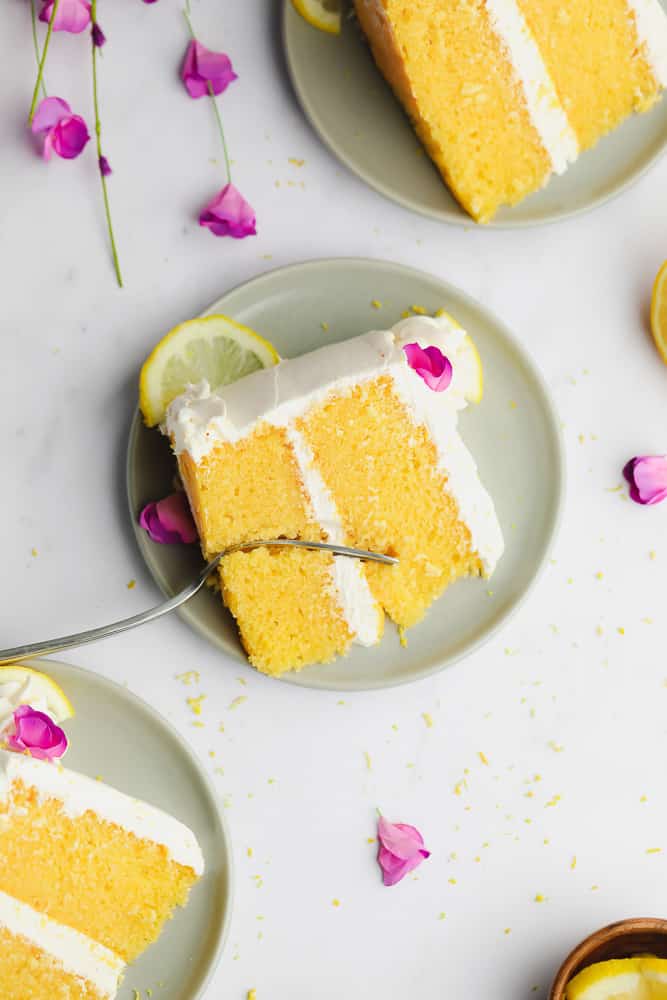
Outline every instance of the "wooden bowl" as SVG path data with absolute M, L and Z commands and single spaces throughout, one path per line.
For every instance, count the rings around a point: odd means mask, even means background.
M 661 958 L 667 958 L 667 920 L 655 918 L 635 918 L 621 921 L 605 927 L 593 933 L 577 946 L 564 961 L 553 984 L 550 995 L 550 1000 L 564 1000 L 566 987 L 569 981 L 584 968 L 598 962 L 614 959 L 628 958 L 643 953 L 649 953 Z

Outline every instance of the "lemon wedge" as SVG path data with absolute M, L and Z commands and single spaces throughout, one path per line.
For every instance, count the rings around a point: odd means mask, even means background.
M 571 980 L 566 989 L 566 1000 L 667 1000 L 667 960 L 649 956 L 613 960 L 597 963 L 586 968 Z
M 484 386 L 482 361 L 475 343 L 470 336 L 466 333 L 457 361 L 458 366 L 464 365 L 466 372 L 466 400 L 474 404 L 480 403 L 483 397 Z
M 294 7 L 303 18 L 312 26 L 327 33 L 338 35 L 341 30 L 341 13 L 340 0 L 292 0 Z
M 484 386 L 482 361 L 477 348 L 470 335 L 466 333 L 460 351 L 457 355 L 457 367 L 463 366 L 464 371 L 463 382 L 466 386 L 465 400 L 474 404 L 480 403 L 483 397 Z M 435 318 L 445 317 L 454 328 L 461 330 L 461 324 L 448 312 L 443 307 L 435 312 Z
M 29 704 L 38 711 L 44 705 L 46 711 L 58 724 L 75 715 L 73 706 L 59 685 L 45 674 L 28 667 L 17 665 L 0 666 L 0 711 L 4 701 L 16 707 L 20 704 Z
M 658 273 L 654 283 L 652 295 L 650 320 L 652 336 L 663 360 L 667 365 L 667 261 L 665 261 Z
M 257 370 L 274 366 L 280 361 L 279 355 L 270 343 L 252 330 L 223 315 L 212 315 L 191 320 L 177 326 L 158 343 L 142 367 L 140 378 L 140 408 L 147 426 L 155 426 L 163 420 L 169 403 L 186 389 L 189 384 L 196 384 L 206 379 L 215 390 Z

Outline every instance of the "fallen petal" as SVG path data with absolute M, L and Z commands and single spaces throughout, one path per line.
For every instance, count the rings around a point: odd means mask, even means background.
M 623 470 L 623 474 L 630 487 L 630 495 L 633 501 L 642 505 L 653 505 L 661 502 L 667 498 L 667 456 L 636 456 L 627 463 Z

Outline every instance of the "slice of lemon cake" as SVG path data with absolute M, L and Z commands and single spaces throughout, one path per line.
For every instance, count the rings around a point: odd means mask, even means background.
M 77 942 L 78 955 L 88 946 L 78 937 L 58 931 L 59 924 L 89 938 L 120 958 L 129 963 L 157 938 L 176 906 L 185 905 L 189 890 L 203 872 L 203 857 L 193 833 L 179 821 L 156 808 L 52 762 L 37 759 L 25 754 L 0 750 L 0 893 L 12 897 L 41 915 L 49 935 L 43 950 L 57 959 L 57 943 Z M 39 946 L 40 941 L 20 928 L 32 926 L 28 909 L 16 911 L 26 919 L 12 924 L 4 908 L 0 914 L 0 922 L 7 931 Z M 4 951 L 0 949 L 0 983 L 4 983 Z M 97 952 L 89 949 L 92 961 Z
M 111 1000 L 115 997 L 124 966 L 122 959 L 85 935 L 47 917 L 42 913 L 0 891 L 0 983 L 2 1000 Z
M 578 155 L 634 112 L 649 109 L 667 83 L 667 16 L 658 0 L 440 0 L 355 0 L 357 14 L 379 67 L 409 115 L 422 142 L 457 199 L 478 222 L 488 222 L 502 205 L 512 205 L 545 185 L 553 173 L 562 174 Z
M 222 598 L 235 616 L 251 662 L 263 672 L 278 674 L 345 653 L 353 641 L 369 646 L 380 640 L 385 612 L 401 627 L 413 626 L 448 585 L 462 576 L 491 574 L 504 546 L 492 501 L 480 482 L 475 464 L 457 431 L 458 412 L 481 395 L 481 366 L 472 341 L 452 319 L 443 317 L 412 316 L 388 331 L 378 331 L 283 362 L 214 392 L 205 382 L 188 389 L 170 404 L 163 430 L 170 436 L 207 560 L 229 545 L 264 538 L 288 537 L 345 544 L 398 556 L 398 566 L 366 564 L 321 552 L 266 547 L 230 555 L 220 564 Z

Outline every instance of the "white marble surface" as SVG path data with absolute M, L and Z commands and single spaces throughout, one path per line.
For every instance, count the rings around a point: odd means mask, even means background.
M 333 160 L 304 121 L 287 83 L 278 41 L 277 0 L 243 0 L 219 17 L 212 0 L 195 0 L 194 15 L 202 39 L 231 53 L 240 78 L 223 101 L 238 184 L 257 208 L 260 235 L 242 242 L 215 239 L 196 225 L 196 212 L 222 182 L 218 146 L 210 109 L 187 98 L 175 77 L 186 38 L 176 2 L 101 1 L 100 17 L 109 38 L 101 71 L 107 154 L 115 170 L 110 187 L 127 288 L 117 291 L 109 268 L 94 157 L 46 165 L 33 155 L 23 125 L 35 73 L 26 0 L 3 4 L 1 116 L 4 126 L 0 192 L 2 432 L 2 571 L 0 575 L 0 647 L 101 623 L 146 607 L 158 596 L 134 546 L 124 502 L 123 460 L 139 365 L 158 337 L 232 286 L 270 268 L 315 256 L 358 255 L 392 259 L 434 272 L 482 300 L 522 336 L 547 376 L 563 416 L 570 481 L 564 523 L 549 571 L 515 620 L 480 653 L 434 679 L 398 690 L 345 697 L 290 688 L 228 663 L 176 618 L 71 654 L 70 660 L 129 684 L 173 721 L 195 746 L 224 799 L 235 845 L 238 889 L 231 938 L 208 998 L 243 998 L 256 987 L 258 1000 L 439 996 L 476 999 L 544 997 L 559 959 L 583 934 L 615 918 L 665 914 L 667 790 L 663 770 L 667 731 L 667 506 L 640 510 L 616 491 L 625 459 L 638 452 L 667 452 L 667 375 L 645 331 L 650 285 L 667 251 L 663 208 L 667 161 L 617 201 L 571 223 L 520 232 L 462 231 L 416 217 L 374 194 Z M 419 825 L 433 854 L 413 879 L 384 890 L 370 845 L 376 805 L 390 818 Z M 59 36 L 46 72 L 48 86 L 90 117 L 87 47 L 83 39 Z M 200 728 L 185 698 L 205 693 Z M 174 675 L 197 669 L 201 682 L 187 688 Z

